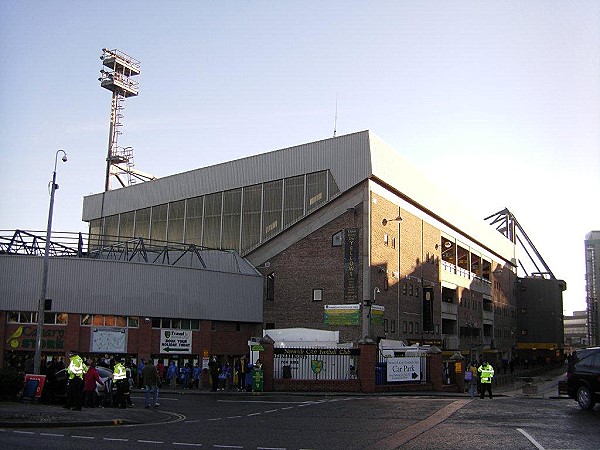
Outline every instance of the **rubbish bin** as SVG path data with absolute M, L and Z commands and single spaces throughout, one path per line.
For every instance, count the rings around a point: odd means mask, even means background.
M 291 366 L 287 365 L 286 365 L 282 367 L 282 378 L 286 379 L 290 379 L 292 377 L 291 372 Z
M 385 383 L 386 379 L 386 364 L 387 363 L 384 362 L 380 363 L 376 363 L 375 371 L 376 385 L 381 385 Z
M 251 371 L 252 389 L 253 392 L 261 392 L 263 391 L 264 383 L 264 375 L 262 369 L 254 367 Z

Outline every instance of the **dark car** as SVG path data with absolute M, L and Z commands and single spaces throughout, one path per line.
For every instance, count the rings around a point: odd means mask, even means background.
M 68 374 L 67 369 L 60 369 L 53 378 L 48 378 L 44 387 L 43 394 L 44 400 L 52 403 L 65 401 L 66 397 L 68 380 Z M 109 368 L 98 366 L 96 368 L 100 378 L 103 382 L 103 386 L 96 382 L 99 399 L 101 405 L 107 397 L 110 398 L 114 389 L 112 381 L 113 373 Z M 110 394 L 107 396 L 107 392 Z
M 596 402 L 600 402 L 600 347 L 594 347 L 576 351 L 570 359 L 567 374 L 567 391 L 569 396 L 577 401 L 582 409 L 589 409 L 593 408 Z

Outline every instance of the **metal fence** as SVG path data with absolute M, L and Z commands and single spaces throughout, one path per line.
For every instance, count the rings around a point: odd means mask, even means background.
M 357 378 L 357 367 L 360 350 L 353 348 L 274 348 L 274 379 L 310 380 L 345 380 Z

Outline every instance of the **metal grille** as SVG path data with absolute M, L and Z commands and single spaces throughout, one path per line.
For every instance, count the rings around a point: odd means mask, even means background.
M 357 373 L 356 369 L 360 353 L 359 349 L 317 348 L 288 348 L 284 349 L 274 349 L 274 379 L 281 379 L 308 380 L 344 380 L 357 378 Z

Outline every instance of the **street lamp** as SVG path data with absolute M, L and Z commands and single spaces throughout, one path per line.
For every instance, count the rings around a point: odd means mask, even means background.
M 58 187 L 56 180 L 57 163 L 59 153 L 63 153 L 62 161 L 67 163 L 67 155 L 65 151 L 61 149 L 55 153 L 55 161 L 50 193 L 50 199 L 45 248 L 43 264 L 43 268 L 41 288 L 41 292 L 38 304 L 38 312 L 36 334 L 36 342 L 34 360 L 34 374 L 40 374 L 41 364 L 42 333 L 43 329 L 45 305 L 48 275 L 49 255 L 53 214 L 54 198 L 55 192 Z

